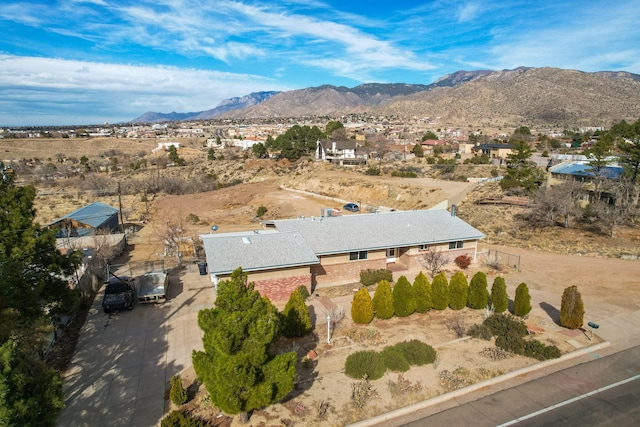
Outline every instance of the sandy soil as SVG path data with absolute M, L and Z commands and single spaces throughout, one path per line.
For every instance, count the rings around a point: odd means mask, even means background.
M 472 339 L 459 340 L 447 324 L 461 316 L 468 327 L 483 320 L 484 312 L 466 309 L 459 312 L 447 310 L 385 321 L 375 320 L 369 325 L 354 325 L 348 316 L 353 286 L 331 293 L 332 302 L 345 308 L 347 315 L 332 333 L 331 344 L 326 344 L 326 326 L 322 320 L 315 327 L 313 336 L 296 341 L 284 340 L 279 344 L 282 350 L 297 350 L 301 360 L 308 350 L 316 350 L 318 357 L 311 370 L 301 363 L 298 367 L 299 376 L 295 390 L 284 402 L 253 413 L 249 425 L 340 425 L 369 417 L 537 362 L 520 356 L 512 356 L 504 360 L 494 361 L 481 353 L 486 347 L 493 347 L 493 343 Z M 487 271 L 490 285 L 497 273 L 506 278 L 511 299 L 519 282 L 527 282 L 532 298 L 532 311 L 526 320 L 529 324 L 542 330 L 536 337 L 546 344 L 559 346 L 563 354 L 593 343 L 585 330 L 569 331 L 557 325 L 562 291 L 566 286 L 577 285 L 583 296 L 586 312 L 585 321 L 598 321 L 602 318 L 640 309 L 640 286 L 636 283 L 640 270 L 640 262 L 606 258 L 556 254 L 500 245 L 481 244 L 480 251 L 498 250 L 504 260 L 505 270 L 496 273 L 481 265 L 474 266 L 468 270 L 469 278 L 478 270 Z M 267 217 L 276 218 L 318 214 L 323 206 L 339 207 L 345 201 L 357 200 L 344 190 L 345 198 L 314 197 L 281 189 L 281 182 L 268 180 L 258 184 L 242 185 L 202 195 L 161 198 L 154 205 L 154 217 L 161 218 L 172 213 L 196 213 L 203 223 L 190 226 L 193 231 L 207 232 L 210 224 L 219 224 L 219 231 L 232 231 L 259 227 L 252 219 L 259 205 L 268 207 Z M 439 355 L 437 366 L 414 367 L 400 377 L 398 373 L 388 372 L 383 378 L 372 382 L 378 395 L 361 411 L 351 406 L 351 388 L 354 381 L 342 373 L 347 355 L 362 349 L 382 350 L 385 346 L 409 339 L 418 339 L 435 347 Z M 201 416 L 211 417 L 221 425 L 240 425 L 237 418 L 218 417 L 218 413 L 200 399 L 205 395 L 201 392 L 186 408 Z M 428 188 L 426 180 L 422 190 L 427 193 L 435 187 L 440 196 L 453 197 L 466 190 L 460 187 L 445 190 L 434 180 Z M 313 297 L 308 301 L 320 319 L 324 319 L 323 306 Z M 192 370 L 184 372 L 185 385 L 195 379 Z M 402 272 L 412 281 L 417 272 Z M 300 189 L 313 190 L 314 186 L 308 183 Z M 520 271 L 514 270 L 513 265 L 520 265 Z
M 218 166 L 217 176 L 241 176 L 246 183 L 195 195 L 159 196 L 149 203 L 150 220 L 129 239 L 131 261 L 159 259 L 163 249 L 163 235 L 168 223 L 180 223 L 186 236 L 197 240 L 197 235 L 211 232 L 211 225 L 218 225 L 218 232 L 250 230 L 261 226 L 254 218 L 259 206 L 267 207 L 266 219 L 319 215 L 322 207 L 340 207 L 347 202 L 361 202 L 365 212 L 377 209 L 407 209 L 426 208 L 445 200 L 459 205 L 460 216 L 489 235 L 480 251 L 499 250 L 506 268 L 499 273 L 505 277 L 511 298 L 520 282 L 528 283 L 534 308 L 526 321 L 545 331 L 535 336 L 544 343 L 556 345 L 565 353 L 590 342 L 584 331 L 567 331 L 557 325 L 562 290 L 576 284 L 583 295 L 587 322 L 640 309 L 640 260 L 628 261 L 602 256 L 637 250 L 638 229 L 622 230 L 616 239 L 556 229 L 541 232 L 519 231 L 511 218 L 522 208 L 500 207 L 477 208 L 471 203 L 462 203 L 466 196 L 474 194 L 474 185 L 462 182 L 438 181 L 429 178 L 409 179 L 367 176 L 356 171 L 312 163 L 276 170 L 264 162 L 255 161 L 235 169 L 227 164 Z M 280 425 L 342 425 L 405 405 L 536 362 L 518 355 L 494 362 L 480 352 L 493 343 L 470 339 L 460 341 L 447 324 L 462 316 L 467 327 L 482 321 L 484 313 L 466 309 L 459 312 L 447 310 L 385 321 L 376 320 L 369 325 L 354 325 L 349 317 L 353 286 L 330 293 L 331 300 L 345 309 L 347 315 L 332 333 L 331 344 L 326 343 L 327 326 L 322 321 L 316 325 L 313 335 L 297 341 L 283 340 L 279 345 L 282 350 L 296 350 L 301 358 L 312 348 L 319 354 L 311 369 L 299 364 L 297 387 L 286 401 L 254 413 L 249 425 L 261 426 Z M 386 345 L 415 338 L 434 346 L 439 354 L 438 365 L 411 369 L 400 378 L 392 371 L 373 383 L 378 395 L 361 411 L 351 406 L 351 387 L 354 381 L 342 372 L 347 355 L 362 349 L 382 350 Z M 204 400 L 204 387 L 191 387 L 200 391 L 185 408 L 213 420 L 214 425 L 238 425 L 238 419 L 222 416 Z M 137 195 L 123 199 L 125 208 L 134 217 L 147 208 Z M 42 205 L 51 205 L 51 211 L 42 210 L 43 223 L 56 217 L 53 208 L 60 209 L 59 197 L 54 201 L 41 200 Z M 315 296 L 308 301 L 317 318 L 324 319 L 325 309 Z M 192 368 L 182 374 L 184 385 L 191 385 L 195 379 Z M 487 267 L 478 265 L 468 270 L 469 278 L 479 269 L 490 273 Z M 411 282 L 418 272 L 403 272 Z M 510 268 L 519 264 L 520 272 Z M 496 274 L 489 274 L 490 284 Z M 583 256 L 566 254 L 580 252 Z

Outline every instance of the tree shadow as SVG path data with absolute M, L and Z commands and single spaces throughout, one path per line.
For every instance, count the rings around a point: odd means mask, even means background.
M 560 311 L 556 308 L 550 304 L 545 302 L 541 302 L 539 305 L 547 314 L 553 321 L 554 323 L 559 324 L 560 320 Z

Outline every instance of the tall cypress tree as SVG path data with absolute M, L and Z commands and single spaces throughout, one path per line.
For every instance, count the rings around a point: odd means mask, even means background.
M 432 284 L 432 308 L 439 310 L 444 310 L 448 307 L 449 303 L 449 285 L 446 276 L 442 273 L 438 273 L 434 278 Z
M 413 285 L 416 301 L 416 311 L 420 313 L 426 313 L 431 309 L 432 305 L 432 300 L 431 293 L 432 295 L 431 285 L 428 280 L 425 274 L 421 271 L 416 277 Z
M 305 335 L 310 332 L 312 326 L 310 314 L 303 295 L 299 289 L 296 289 L 291 295 L 282 313 L 283 321 L 283 334 L 287 337 L 300 337 Z
M 464 273 L 458 270 L 452 277 L 449 284 L 449 307 L 454 310 L 460 310 L 467 305 L 467 300 L 469 289 L 467 279 Z
M 516 289 L 513 307 L 513 311 L 516 316 L 522 317 L 526 316 L 532 309 L 530 300 L 530 296 L 529 292 L 528 287 L 525 283 L 521 283 Z
M 296 373 L 295 366 L 297 356 L 295 351 L 276 355 L 270 352 L 270 348 L 279 335 L 280 329 L 280 317 L 277 310 L 266 297 L 262 297 L 254 288 L 254 283 L 247 283 L 247 275 L 239 267 L 232 274 L 229 280 L 221 281 L 218 286 L 218 294 L 214 308 L 201 310 L 198 315 L 198 323 L 204 333 L 203 340 L 204 351 L 194 351 L 192 356 L 194 368 L 199 380 L 204 383 L 214 404 L 228 414 L 245 414 L 254 409 L 262 408 L 283 398 L 292 390 Z
M 368 291 L 366 288 L 360 288 L 354 295 L 351 308 L 351 314 L 353 322 L 360 324 L 368 324 L 373 320 L 374 312 L 372 301 Z
M 372 300 L 374 313 L 377 318 L 384 319 L 390 319 L 394 314 L 394 299 L 390 283 L 386 280 L 381 280 L 378 284 Z
M 412 286 L 405 276 L 401 276 L 398 280 L 393 289 L 393 299 L 395 315 L 399 317 L 405 317 L 414 313 L 416 309 L 416 302 L 414 290 Z
M 574 285 L 566 288 L 563 292 L 561 303 L 560 318 L 560 323 L 561 325 L 570 329 L 578 329 L 583 325 L 584 311 L 584 307 L 581 295 L 576 285 Z
M 484 309 L 487 305 L 489 295 L 488 290 L 487 278 L 485 272 L 478 271 L 472 278 L 470 282 L 469 289 L 467 304 L 470 308 L 477 309 Z
M 504 278 L 498 275 L 494 280 L 492 285 L 491 292 L 491 304 L 495 313 L 502 313 L 508 309 L 508 304 L 509 300 L 508 295 L 506 289 L 506 284 Z

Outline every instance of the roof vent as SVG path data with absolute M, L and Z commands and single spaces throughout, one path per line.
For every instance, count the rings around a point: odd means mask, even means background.
M 243 244 L 250 244 L 252 243 L 249 237 L 248 236 L 244 236 L 243 238 L 242 236 L 242 240 Z

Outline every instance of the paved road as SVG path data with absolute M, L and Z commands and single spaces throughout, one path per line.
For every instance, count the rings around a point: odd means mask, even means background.
M 58 419 L 57 425 L 78 427 L 129 426 L 147 427 L 157 425 L 163 416 L 165 408 L 164 391 L 168 389 L 170 378 L 191 365 L 191 354 L 193 349 L 202 349 L 202 334 L 197 325 L 197 313 L 202 308 L 213 307 L 214 291 L 208 275 L 200 277 L 196 265 L 170 274 L 169 301 L 163 304 L 138 304 L 133 310 L 107 315 L 101 309 L 102 292 L 96 297 L 80 336 L 78 344 L 70 366 L 64 377 L 65 406 Z
M 527 383 L 503 390 L 480 399 L 432 415 L 403 425 L 410 427 L 453 425 L 493 426 L 502 425 L 531 426 L 564 426 L 613 425 L 620 427 L 640 425 L 640 345 L 621 352 L 568 368 Z M 554 405 L 561 406 L 552 410 L 547 410 Z M 431 408 L 432 412 L 438 408 Z

